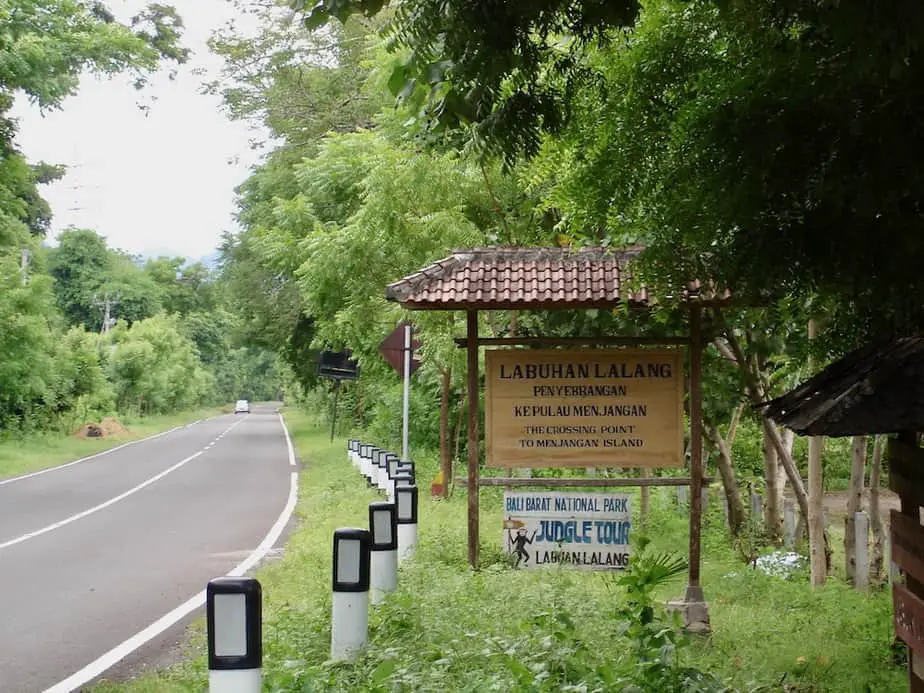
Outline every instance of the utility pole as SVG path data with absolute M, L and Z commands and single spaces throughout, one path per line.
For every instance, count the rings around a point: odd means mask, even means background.
M 108 334 L 112 323 L 111 313 L 118 305 L 118 299 L 110 299 L 108 292 L 104 293 L 102 301 L 98 300 L 93 303 L 97 306 L 100 307 L 103 314 L 100 334 L 104 335 Z

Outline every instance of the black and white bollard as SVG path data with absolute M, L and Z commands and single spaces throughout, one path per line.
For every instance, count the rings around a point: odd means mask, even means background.
M 391 481 L 391 485 L 388 491 L 388 500 L 395 503 L 395 489 L 402 486 L 414 486 L 416 485 L 414 476 L 412 472 L 403 471 L 399 471 Z
M 377 488 L 379 484 L 379 464 L 378 462 L 381 451 L 376 447 L 371 447 L 370 464 L 370 485 Z
M 255 579 L 244 577 L 220 577 L 208 582 L 206 593 L 207 636 L 209 679 L 209 693 L 260 693 L 262 686 L 262 599 L 260 583 Z
M 389 480 L 392 481 L 398 472 L 401 462 L 399 457 L 393 453 L 388 453 L 386 456 L 386 466 Z
M 394 453 L 387 453 L 385 458 L 386 464 L 386 481 L 384 490 L 388 501 L 393 502 L 393 496 L 394 480 L 400 460 Z
M 372 462 L 371 464 L 372 449 L 372 445 L 363 445 L 361 449 L 362 450 L 361 457 L 361 472 L 366 479 L 367 485 L 371 485 L 372 473 Z
M 383 449 L 377 457 L 376 462 L 378 468 L 377 487 L 380 491 L 387 491 L 388 485 L 388 474 L 387 461 L 389 453 Z
M 365 461 L 366 447 L 367 447 L 365 443 L 360 442 L 357 447 L 357 467 L 359 471 L 362 475 L 365 475 Z
M 377 485 L 379 490 L 386 493 L 389 485 L 388 466 L 388 455 L 391 454 L 384 450 L 382 450 L 377 461 L 379 470 L 378 483 Z
M 368 478 L 370 487 L 377 487 L 377 482 L 378 469 L 376 461 L 379 449 L 374 446 L 370 446 L 368 461 Z
M 354 468 L 359 468 L 359 455 L 358 453 L 359 449 L 360 441 L 354 439 L 349 442 L 349 449 L 348 454 L 350 461 Z
M 397 510 L 398 536 L 398 558 L 399 562 L 412 556 L 416 547 L 418 535 L 418 490 L 416 486 L 397 486 L 395 490 L 395 503 Z
M 368 626 L 371 548 L 372 538 L 368 530 L 356 528 L 341 528 L 334 531 L 333 550 L 333 584 L 331 630 L 331 661 L 351 661 L 366 645 L 368 638 Z
M 393 592 L 397 587 L 397 547 L 397 520 L 396 507 L 393 503 L 383 502 L 374 502 L 369 504 L 369 525 L 372 538 L 371 551 L 371 601 L 373 605 L 381 603 L 387 593 Z

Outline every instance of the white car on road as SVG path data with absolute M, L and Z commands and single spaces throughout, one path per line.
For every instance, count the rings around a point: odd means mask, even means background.
M 242 413 L 250 413 L 250 406 L 249 401 L 245 399 L 241 399 L 236 402 L 234 412 L 235 414 Z

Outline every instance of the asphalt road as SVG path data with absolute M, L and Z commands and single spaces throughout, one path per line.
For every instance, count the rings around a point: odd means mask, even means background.
M 72 690 L 129 656 L 141 660 L 157 640 L 156 636 L 191 613 L 201 613 L 201 593 L 210 578 L 249 568 L 277 542 L 294 504 L 294 463 L 279 416 L 272 406 L 255 406 L 252 414 L 228 415 L 206 420 L 86 461 L 38 475 L 0 483 L 0 693 L 62 692 Z

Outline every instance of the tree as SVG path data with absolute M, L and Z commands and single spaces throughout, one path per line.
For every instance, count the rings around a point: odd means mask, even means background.
M 202 367 L 193 343 L 181 333 L 177 316 L 158 315 L 138 322 L 130 327 L 125 323 L 120 323 L 111 335 L 115 346 L 109 364 L 110 374 L 116 394 L 120 411 L 136 411 L 142 413 L 164 413 L 186 409 L 206 401 L 212 393 L 213 379 Z
M 108 75 L 130 72 L 136 85 L 143 86 L 146 75 L 158 67 L 162 60 L 184 62 L 189 52 L 178 45 L 183 23 L 171 6 L 153 3 L 134 17 L 130 26 L 118 23 L 103 2 L 79 0 L 9 0 L 0 7 L 0 26 L 4 26 L 4 38 L 0 45 L 0 197 L 0 245 L 21 245 L 23 238 L 12 230 L 23 225 L 37 235 L 43 235 L 48 229 L 50 212 L 35 186 L 61 175 L 62 169 L 45 164 L 29 167 L 15 145 L 16 125 L 6 114 L 13 105 L 14 94 L 21 92 L 43 109 L 58 108 L 66 97 L 76 92 L 81 74 L 88 71 Z
M 10 255 L 0 255 L 0 353 L 4 354 L 0 362 L 0 428 L 15 428 L 32 423 L 31 416 L 53 388 L 54 367 L 53 354 L 53 336 L 50 323 L 53 317 L 52 297 L 47 277 L 40 277 L 24 283 L 17 258 Z
M 651 0 L 637 16 L 635 3 L 540 0 L 508 4 L 427 0 L 397 6 L 387 33 L 403 64 L 393 73 L 392 88 L 433 126 L 470 126 L 475 143 L 508 158 L 542 152 L 567 165 L 554 166 L 550 204 L 561 206 L 569 231 L 597 241 L 641 240 L 649 245 L 647 282 L 678 286 L 695 277 L 710 277 L 746 299 L 819 293 L 831 299 L 833 315 L 826 334 L 842 352 L 871 335 L 914 331 L 924 324 L 924 308 L 911 297 L 921 291 L 919 225 L 924 172 L 916 155 L 924 136 L 917 124 L 922 102 L 919 36 L 924 25 L 924 8 L 910 0 L 879 6 L 797 0 L 778 1 Z M 322 0 L 299 4 L 310 27 L 355 13 L 374 14 L 386 4 L 380 0 Z M 540 140 L 541 129 L 556 136 Z
M 159 257 L 147 261 L 144 266 L 144 272 L 156 285 L 155 295 L 159 297 L 159 304 L 169 313 L 186 314 L 197 311 L 206 311 L 214 309 L 216 305 L 215 289 L 213 273 L 207 266 L 200 262 L 188 264 L 184 257 Z
M 111 250 L 104 239 L 95 232 L 87 229 L 69 229 L 59 234 L 57 247 L 50 252 L 50 269 L 54 282 L 54 290 L 59 307 L 69 325 L 81 325 L 92 331 L 100 331 L 107 313 L 112 320 L 118 317 L 131 323 L 154 315 L 161 308 L 158 287 L 150 275 L 141 269 L 135 259 L 125 253 Z
M 604 90 L 585 88 L 573 102 L 575 114 L 563 139 L 549 143 L 547 155 L 569 163 L 557 169 L 552 201 L 561 207 L 573 231 L 589 238 L 642 241 L 648 245 L 646 282 L 677 286 L 694 277 L 710 277 L 745 301 L 792 295 L 808 298 L 817 293 L 829 299 L 832 309 L 826 334 L 844 351 L 870 335 L 914 329 L 924 323 L 919 302 L 909 299 L 920 290 L 918 224 L 924 178 L 916 154 L 922 132 L 911 124 L 921 105 L 920 72 L 912 68 L 921 55 L 914 38 L 924 26 L 924 9 L 912 3 L 896 3 L 886 10 L 850 3 L 671 1 L 648 3 L 624 45 L 597 51 L 591 60 L 607 78 Z
M 183 23 L 172 7 L 162 4 L 151 4 L 132 18 L 129 25 L 118 23 L 103 2 L 79 0 L 8 0 L 0 10 L 0 23 L 6 30 L 4 70 L 0 75 L 0 93 L 8 95 L 20 89 L 43 108 L 57 108 L 64 98 L 76 92 L 81 74 L 87 71 L 110 75 L 128 71 L 137 85 L 143 85 L 147 74 L 156 69 L 162 59 L 183 63 L 190 53 L 178 45 Z
M 108 267 L 94 296 L 94 305 L 98 306 L 107 300 L 114 300 L 115 304 L 110 309 L 111 317 L 126 320 L 130 324 L 155 315 L 162 307 L 155 282 L 151 278 L 139 265 L 138 260 L 123 252 L 109 251 Z
M 600 77 L 582 59 L 588 47 L 611 40 L 614 30 L 631 25 L 639 8 L 636 0 L 524 0 L 510 4 L 482 0 L 420 0 L 411 4 L 397 4 L 388 31 L 392 48 L 402 52 L 403 60 L 393 69 L 388 85 L 400 101 L 410 102 L 428 128 L 436 131 L 475 124 L 474 140 L 512 160 L 517 156 L 537 154 L 541 131 L 557 132 L 568 119 L 571 99 L 579 85 L 594 82 Z M 376 15 L 386 3 L 382 0 L 318 0 L 312 4 L 297 2 L 295 6 L 306 10 L 306 26 L 317 29 L 334 16 L 343 23 L 351 14 Z
M 100 299 L 99 290 L 110 267 L 110 253 L 105 239 L 90 229 L 68 229 L 59 234 L 57 247 L 50 252 L 50 271 L 54 281 L 54 291 L 58 305 L 68 324 L 81 325 L 91 330 L 98 330 L 101 323 L 99 310 L 95 303 Z
M 343 132 L 372 125 L 374 116 L 384 104 L 385 97 L 367 86 L 370 72 L 366 62 L 375 39 L 375 23 L 368 21 L 348 21 L 342 26 L 331 26 L 325 32 L 307 33 L 290 13 L 282 14 L 277 2 L 265 1 L 247 4 L 247 11 L 260 19 L 260 29 L 256 35 L 241 33 L 234 23 L 215 33 L 209 43 L 210 49 L 226 61 L 221 77 L 207 84 L 207 92 L 221 95 L 228 114 L 234 119 L 255 121 L 268 128 L 276 136 L 284 139 L 287 146 L 302 150 L 314 147 L 318 139 L 329 132 Z

